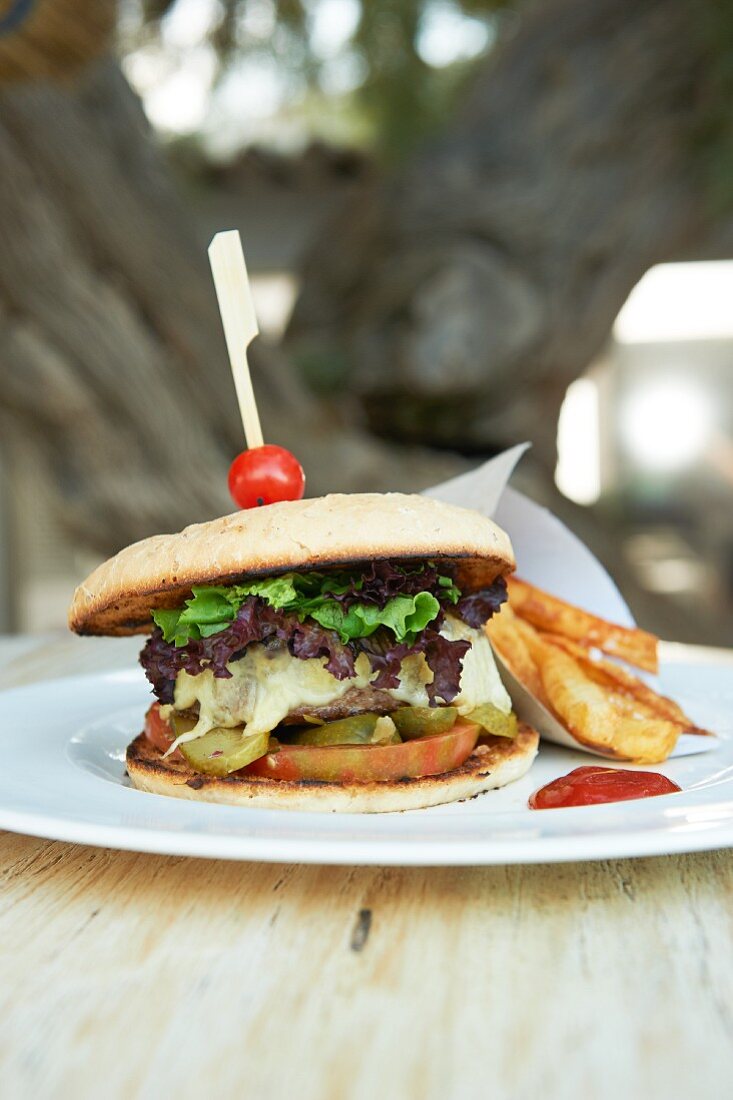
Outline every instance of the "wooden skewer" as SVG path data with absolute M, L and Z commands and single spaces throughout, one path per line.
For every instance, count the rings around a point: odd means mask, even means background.
M 239 231 L 234 230 L 217 233 L 210 244 L 208 252 L 234 380 L 247 445 L 250 449 L 262 446 L 264 441 L 252 385 L 247 356 L 247 348 L 259 332 Z

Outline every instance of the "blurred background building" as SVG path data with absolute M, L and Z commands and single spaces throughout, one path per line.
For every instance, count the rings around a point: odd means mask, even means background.
M 241 229 L 263 330 L 253 367 L 267 437 L 291 447 L 306 466 L 310 490 L 419 489 L 525 438 L 535 444 L 518 475 L 518 486 L 559 513 L 609 566 L 640 620 L 668 638 L 720 644 L 733 642 L 733 11 L 714 0 L 219 0 L 0 0 L 0 527 L 0 627 L 38 631 L 62 626 L 71 586 L 99 559 L 132 539 L 227 511 L 226 467 L 242 442 L 204 246 L 214 231 Z

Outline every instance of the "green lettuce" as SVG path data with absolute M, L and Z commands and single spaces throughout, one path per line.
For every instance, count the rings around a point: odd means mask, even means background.
M 153 612 L 153 620 L 161 630 L 167 642 L 173 642 L 178 646 L 184 645 L 190 640 L 199 640 L 210 636 L 224 629 L 235 618 L 242 601 L 238 600 L 230 588 L 210 586 L 199 586 L 192 589 L 193 595 L 186 602 L 183 609 L 161 609 Z
M 296 614 L 302 622 L 308 618 L 337 633 L 343 643 L 371 635 L 382 626 L 390 630 L 397 642 L 413 644 L 417 636 L 440 612 L 440 603 L 432 593 L 423 591 L 411 596 L 397 595 L 388 600 L 384 608 L 355 600 L 347 606 L 332 597 L 361 590 L 362 581 L 346 574 L 324 574 L 310 572 L 306 574 L 291 573 L 251 581 L 244 585 L 222 586 L 196 586 L 183 608 L 155 610 L 152 618 L 162 632 L 165 640 L 179 646 L 217 634 L 234 620 L 241 606 L 250 595 L 260 597 L 275 609 Z M 450 578 L 441 576 L 438 582 L 449 600 L 454 603 L 460 598 L 460 591 Z
M 347 610 L 337 601 L 326 599 L 308 609 L 307 614 L 325 628 L 335 631 L 343 642 L 372 635 L 381 625 L 392 631 L 397 641 L 412 644 L 419 633 L 439 614 L 440 606 L 437 599 L 426 591 L 412 596 L 396 596 L 389 600 L 383 610 L 371 604 L 354 603 Z

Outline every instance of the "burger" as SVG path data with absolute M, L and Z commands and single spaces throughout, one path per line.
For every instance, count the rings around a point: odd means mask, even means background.
M 271 504 L 135 543 L 98 567 L 75 592 L 68 620 L 72 631 L 88 635 L 150 634 L 139 657 L 155 698 L 145 717 L 144 730 L 126 749 L 127 772 L 134 788 L 152 793 L 221 803 L 315 811 L 378 812 L 414 809 L 469 798 L 517 779 L 528 770 L 537 752 L 538 734 L 516 720 L 483 627 L 506 598 L 506 576 L 515 566 L 509 537 L 481 514 L 420 496 L 396 494 L 354 494 Z

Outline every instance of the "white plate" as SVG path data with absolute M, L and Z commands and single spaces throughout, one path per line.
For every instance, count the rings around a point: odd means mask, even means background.
M 733 674 L 730 663 L 691 659 L 687 648 L 684 660 L 668 665 L 662 680 L 700 722 L 722 734 L 717 751 L 671 760 L 657 768 L 684 787 L 681 794 L 611 805 L 536 812 L 527 809 L 528 794 L 544 783 L 594 758 L 545 743 L 529 775 L 515 784 L 465 803 L 390 815 L 322 815 L 208 805 L 147 794 L 130 789 L 125 780 L 124 750 L 139 728 L 151 695 L 141 673 L 132 671 L 42 682 L 0 693 L 0 828 L 61 840 L 156 853 L 249 860 L 352 864 L 441 865 L 522 863 L 640 856 L 701 850 L 733 845 Z

